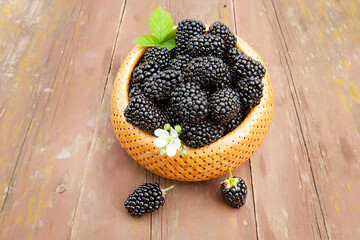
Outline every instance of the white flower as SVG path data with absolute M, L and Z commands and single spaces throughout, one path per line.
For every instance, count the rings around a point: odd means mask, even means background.
M 154 141 L 154 143 L 156 146 L 161 148 L 166 146 L 166 153 L 169 157 L 173 157 L 180 148 L 181 146 L 181 142 L 179 138 L 178 139 L 178 134 L 175 129 L 171 127 L 170 129 L 170 133 L 167 131 L 163 129 L 158 129 L 154 132 L 157 137 Z

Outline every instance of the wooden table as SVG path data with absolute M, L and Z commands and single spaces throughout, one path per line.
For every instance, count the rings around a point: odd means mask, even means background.
M 5 0 L 0 2 L 0 210 L 0 239 L 239 239 L 360 239 L 360 56 L 360 1 L 288 0 L 283 1 L 209 0 L 156 1 L 150 0 L 80 0 Z M 218 186 L 223 177 L 208 182 L 190 183 L 171 181 L 151 174 L 130 158 L 115 139 L 110 120 L 110 97 L 114 78 L 122 61 L 133 46 L 132 40 L 150 31 L 147 24 L 150 14 L 159 4 L 170 11 L 176 23 L 184 18 L 197 18 L 208 24 L 220 19 L 257 50 L 264 59 L 273 82 L 275 98 L 275 110 L 272 127 L 263 145 L 247 163 L 236 169 L 235 174 L 244 178 L 249 188 L 246 205 L 238 211 L 223 204 Z M 131 191 L 144 182 L 155 180 L 165 187 L 175 184 L 175 188 L 167 196 L 166 203 L 161 210 L 139 218 L 130 218 L 122 204 Z

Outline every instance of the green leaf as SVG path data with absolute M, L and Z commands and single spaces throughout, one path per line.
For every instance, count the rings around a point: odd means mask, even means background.
M 176 33 L 176 29 L 172 29 L 167 35 L 164 39 L 164 40 L 160 42 L 165 42 L 170 40 L 171 39 L 175 39 Z
M 159 44 L 159 40 L 156 36 L 152 35 L 142 35 L 142 36 L 135 40 L 133 42 L 139 45 L 143 46 L 147 46 L 151 47 L 155 46 Z
M 175 47 L 175 39 L 173 38 L 169 40 L 168 41 L 157 44 L 158 46 L 166 48 L 170 51 L 171 50 Z
M 159 40 L 159 42 L 163 42 L 163 41 L 168 34 L 172 29 L 173 25 L 173 19 L 172 19 L 170 14 L 164 10 L 163 10 L 160 5 L 151 15 L 149 19 L 149 26 L 151 31 Z

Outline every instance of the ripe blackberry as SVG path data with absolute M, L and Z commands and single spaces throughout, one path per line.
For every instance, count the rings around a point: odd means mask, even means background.
M 157 102 L 163 101 L 167 99 L 170 95 L 171 91 L 175 88 L 177 83 L 183 80 L 182 79 L 182 78 L 179 71 L 173 70 L 167 70 L 163 71 L 160 71 L 144 81 L 143 86 L 145 96 L 150 99 Z
M 182 121 L 182 120 L 177 114 L 174 110 L 171 104 L 164 104 L 162 108 L 165 114 L 168 116 L 170 125 L 173 126 L 180 125 Z
M 133 125 L 139 127 L 139 128 L 152 134 L 154 134 L 154 131 L 159 128 L 163 128 L 164 125 L 169 122 L 169 119 L 162 111 L 143 95 L 138 95 L 132 98 L 131 98 L 129 103 L 124 112 L 127 121 Z
M 225 128 L 225 134 L 231 132 L 239 126 L 249 113 L 250 109 L 246 107 L 242 107 L 238 113 L 226 124 Z
M 159 185 L 160 184 L 153 182 L 155 183 L 146 183 L 140 186 L 130 194 L 124 204 L 125 207 L 131 216 L 141 216 L 142 214 L 151 212 L 156 210 L 165 203 L 165 192 L 175 186 L 172 186 L 166 189 L 162 190 Z
M 182 127 L 182 131 L 180 137 L 181 141 L 182 139 L 186 145 L 193 148 L 199 148 L 214 142 L 218 140 L 223 135 L 224 131 L 224 126 L 221 124 L 216 124 L 208 120 L 204 120 L 196 124 L 183 121 L 180 125 Z
M 243 206 L 245 204 L 246 200 L 247 191 L 247 187 L 243 179 L 242 178 L 232 177 L 231 171 L 229 168 L 229 175 L 230 175 L 229 179 L 225 179 L 221 184 L 221 192 L 224 199 L 227 204 L 234 208 L 239 208 Z
M 240 105 L 241 107 L 239 93 L 238 93 L 230 88 L 225 88 L 227 89 L 223 89 L 219 90 L 211 95 L 209 99 L 209 108 L 210 116 L 215 122 L 220 123 L 226 123 L 232 119 L 240 110 Z
M 129 93 L 128 91 L 129 99 L 130 99 L 138 95 L 144 94 L 143 93 L 142 88 L 140 83 L 136 83 L 134 84 L 130 87 L 129 88 Z
M 169 63 L 171 58 L 169 50 L 166 49 L 159 46 L 155 46 L 147 49 L 144 55 L 144 58 L 145 62 L 148 61 L 153 61 L 157 63 L 161 69 L 164 69 L 168 67 Z
M 204 35 L 205 33 L 205 26 L 201 21 L 192 19 L 185 19 L 178 23 L 178 25 L 175 39 L 176 49 L 176 50 L 178 54 L 182 54 L 186 53 L 187 49 L 187 45 L 190 39 L 193 37 L 197 35 Z
M 260 78 L 256 77 L 251 77 L 249 78 L 243 78 L 238 80 L 236 84 L 240 96 L 240 100 L 242 104 L 242 105 L 247 106 L 250 108 L 252 108 L 259 104 L 261 99 L 263 95 L 263 90 L 264 84 L 262 83 Z
M 179 55 L 175 58 L 170 61 L 170 69 L 178 70 L 179 71 L 183 71 L 187 68 L 188 64 L 191 60 L 191 59 L 190 55 L 186 54 L 184 55 Z
M 233 74 L 235 78 L 242 78 L 240 77 L 247 78 L 254 77 L 263 78 L 266 72 L 266 71 L 264 67 L 261 63 L 261 62 L 255 60 L 250 57 L 245 55 L 246 54 L 240 54 L 242 55 L 237 55 L 233 60 L 232 68 Z
M 195 81 L 199 83 L 202 87 L 207 88 L 212 88 L 210 87 L 218 88 L 222 88 L 230 86 L 230 82 L 229 69 L 227 65 L 220 59 L 215 57 L 210 56 L 208 57 L 201 57 L 195 58 L 189 63 L 187 68 L 184 73 L 186 78 L 191 81 Z
M 235 36 L 225 24 L 221 22 L 217 21 L 210 25 L 208 32 L 207 30 L 207 33 L 211 35 L 215 35 L 219 36 L 223 39 L 225 43 L 226 49 L 229 49 L 236 46 L 237 40 Z
M 194 123 L 201 121 L 207 117 L 208 113 L 208 106 L 207 95 L 205 91 L 201 89 L 200 84 L 193 82 L 187 82 L 184 84 L 178 85 L 171 94 L 171 98 L 170 99 L 171 105 L 178 116 L 182 117 L 181 118 Z
M 231 48 L 227 51 L 225 60 L 228 64 L 233 65 L 236 57 L 239 55 L 244 56 L 242 55 L 246 55 L 242 52 L 243 51 L 237 48 L 238 47 L 234 47 L 232 48 Z
M 150 78 L 151 76 L 159 70 L 159 66 L 156 62 L 152 61 L 148 61 L 138 65 L 133 71 L 132 76 L 130 83 L 130 84 L 141 83 L 146 79 Z
M 220 57 L 220 58 L 224 55 L 225 51 L 225 47 L 224 42 L 219 36 L 206 34 L 207 35 L 199 35 L 195 36 L 191 39 L 190 40 L 188 44 L 188 50 L 189 54 L 195 57 L 212 55 L 213 56 Z
M 173 60 L 176 56 L 176 48 L 171 49 L 169 52 L 171 60 L 172 58 Z

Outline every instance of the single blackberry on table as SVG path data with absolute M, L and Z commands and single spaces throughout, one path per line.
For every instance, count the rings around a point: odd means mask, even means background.
M 259 77 L 255 77 L 251 76 L 253 77 L 239 79 L 236 84 L 240 97 L 240 102 L 241 100 L 242 105 L 247 106 L 250 108 L 252 108 L 259 104 L 261 99 L 263 96 L 263 89 L 264 85 Z
M 179 125 L 182 127 L 182 132 L 179 138 L 188 146 L 194 148 L 199 148 L 205 146 L 218 140 L 223 135 L 224 131 L 224 125 L 220 124 L 217 124 L 207 120 L 203 120 L 202 122 L 196 123 L 183 122 Z
M 231 132 L 239 126 L 246 117 L 248 114 L 250 110 L 248 107 L 242 107 L 238 113 L 226 124 L 225 129 L 225 134 Z
M 166 49 L 159 46 L 155 46 L 147 49 L 144 55 L 144 61 L 153 61 L 157 63 L 161 69 L 164 69 L 168 67 L 171 57 L 169 50 Z
M 190 39 L 195 36 L 198 35 L 204 35 L 205 33 L 205 25 L 199 20 L 189 19 L 185 19 L 178 23 L 175 40 L 176 47 L 176 51 L 178 54 L 182 54 L 186 53 L 187 49 L 187 45 Z
M 211 56 L 206 57 L 201 57 L 195 58 L 188 64 L 188 68 L 184 70 L 185 77 L 191 81 L 195 81 L 199 83 L 202 87 L 207 88 L 215 87 L 216 88 L 222 88 L 230 86 L 229 68 L 221 59 Z
M 207 95 L 205 91 L 201 89 L 200 84 L 193 82 L 187 82 L 184 84 L 178 85 L 171 94 L 170 102 L 172 107 L 177 115 L 183 119 L 186 119 L 187 121 L 195 123 L 201 121 L 207 117 L 208 113 L 208 106 Z
M 155 183 L 145 183 L 140 186 L 130 194 L 124 204 L 125 207 L 131 216 L 140 216 L 145 213 L 149 213 L 156 210 L 165 203 L 165 192 L 175 186 L 172 186 L 163 190 L 160 187 L 158 183 L 154 182 Z
M 219 36 L 223 39 L 225 43 L 226 49 L 229 49 L 236 46 L 237 40 L 235 36 L 225 24 L 221 22 L 217 21 L 210 25 L 208 32 L 207 30 L 207 34 Z
M 179 55 L 175 57 L 177 58 L 171 59 L 169 66 L 170 69 L 178 70 L 179 71 L 183 71 L 187 68 L 188 64 L 191 60 L 191 59 L 190 55 L 186 54 L 182 55 Z
M 171 92 L 182 79 L 182 78 L 179 71 L 173 70 L 165 70 L 157 73 L 152 76 L 144 81 L 143 86 L 143 91 L 145 95 L 145 96 L 154 101 L 158 102 L 166 100 L 170 95 Z
M 131 85 L 137 83 L 142 83 L 144 80 L 149 78 L 160 69 L 158 64 L 156 62 L 152 61 L 148 61 L 138 65 L 133 71 L 130 83 Z
M 129 93 L 128 91 L 129 99 L 130 99 L 136 96 L 143 94 L 142 88 L 140 83 L 136 83 L 134 84 L 130 87 L 129 88 Z
M 240 110 L 241 105 L 239 93 L 238 93 L 230 88 L 224 88 L 226 89 L 221 89 L 211 95 L 209 99 L 209 110 L 210 116 L 215 122 L 220 123 L 226 123 L 232 119 Z
M 202 56 L 206 56 L 210 55 L 214 56 L 219 57 L 221 58 L 224 54 L 226 49 L 225 48 L 224 41 L 219 36 L 206 34 L 207 35 L 198 35 L 191 38 L 188 44 L 188 50 L 189 54 L 195 57 Z
M 233 177 L 231 173 L 231 170 L 229 168 L 229 173 L 230 177 L 221 182 L 221 192 L 224 199 L 227 204 L 234 208 L 239 208 L 243 206 L 245 204 L 246 200 L 247 191 L 247 187 L 243 179 L 241 178 Z
M 233 72 L 233 77 L 236 78 L 242 78 L 240 77 L 247 78 L 254 77 L 263 78 L 265 75 L 266 71 L 264 67 L 261 63 L 261 62 L 255 60 L 250 57 L 245 55 L 246 54 L 242 54 L 235 56 L 235 57 L 231 66 L 231 68 Z
M 132 97 L 129 102 L 129 103 L 124 112 L 125 117 L 128 122 L 135 126 L 154 135 L 154 131 L 159 128 L 163 128 L 164 125 L 169 122 L 169 118 L 152 102 L 145 97 L 143 94 Z

